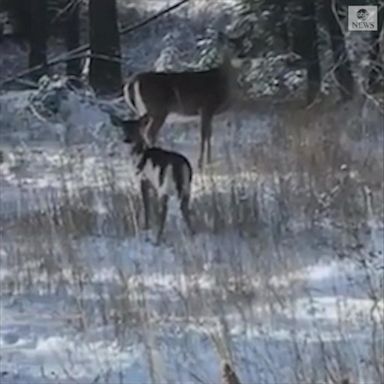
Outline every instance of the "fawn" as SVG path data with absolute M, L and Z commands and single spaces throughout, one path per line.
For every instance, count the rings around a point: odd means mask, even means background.
M 190 218 L 189 207 L 191 192 L 191 185 L 193 173 L 191 165 L 189 161 L 186 157 L 179 153 L 162 149 L 158 147 L 150 147 L 148 143 L 144 138 L 142 134 L 142 127 L 148 124 L 149 116 L 145 115 L 137 120 L 123 120 L 114 116 L 111 116 L 112 123 L 123 128 L 124 136 L 123 141 L 131 145 L 131 156 L 136 168 L 136 173 L 140 178 L 140 185 L 144 208 L 144 217 L 145 229 L 149 229 L 149 218 L 150 188 L 152 188 L 156 193 L 160 203 L 159 225 L 156 242 L 159 243 L 163 234 L 166 217 L 167 213 L 169 197 L 176 195 L 180 205 L 180 209 L 183 217 L 191 234 L 193 234 Z

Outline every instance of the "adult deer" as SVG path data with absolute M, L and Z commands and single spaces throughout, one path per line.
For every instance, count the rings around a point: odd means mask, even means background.
M 201 133 L 200 153 L 198 163 L 200 170 L 203 165 L 205 151 L 209 162 L 211 162 L 211 150 L 212 120 L 215 115 L 225 111 L 231 103 L 232 96 L 236 81 L 236 72 L 229 52 L 229 42 L 224 47 L 223 60 L 220 66 L 212 69 L 201 71 L 169 72 L 144 72 L 135 75 L 128 80 L 124 87 L 124 98 L 129 107 L 140 117 L 148 115 L 150 121 L 144 129 L 143 136 L 152 144 L 156 141 L 159 130 L 163 125 L 168 115 L 172 113 L 179 115 L 200 117 Z M 220 34 L 220 41 L 228 42 L 228 39 L 224 40 Z

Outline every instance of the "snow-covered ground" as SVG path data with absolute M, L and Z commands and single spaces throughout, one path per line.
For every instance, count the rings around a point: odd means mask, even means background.
M 325 249 L 304 248 L 284 250 L 284 257 L 294 259 L 303 253 L 315 254 L 318 261 L 289 273 L 274 274 L 260 261 L 259 273 L 249 267 L 241 277 L 232 276 L 227 262 L 215 262 L 212 253 L 225 255 L 233 240 L 238 248 L 242 240 L 199 236 L 192 245 L 208 253 L 198 274 L 185 273 L 177 251 L 169 247 L 156 248 L 138 240 L 114 240 L 85 238 L 76 243 L 77 257 L 84 258 L 84 286 L 80 288 L 70 265 L 50 277 L 44 273 L 33 275 L 28 289 L 11 289 L 11 282 L 16 276 L 23 281 L 23 274 L 33 273 L 35 266 L 2 267 L 1 281 L 3 288 L 1 307 L 1 327 L 0 336 L 2 383 L 83 383 L 102 382 L 151 383 L 150 370 L 160 383 L 219 382 L 220 360 L 209 336 L 223 334 L 233 357 L 237 371 L 245 383 L 294 383 L 298 376 L 305 382 L 310 379 L 320 382 L 327 377 L 326 369 L 332 369 L 335 376 L 352 377 L 360 383 L 379 382 L 373 359 L 382 357 L 383 335 L 381 330 L 383 305 L 382 299 L 378 298 L 377 309 L 367 295 L 368 290 L 365 273 L 352 263 L 333 261 Z M 270 257 L 269 265 L 279 256 L 267 253 L 258 255 L 264 258 Z M 369 270 L 379 280 L 380 270 Z M 241 258 L 256 256 L 242 251 Z M 127 277 L 122 290 L 121 272 Z M 2 261 L 10 257 L 3 248 Z
M 286 230 L 281 229 L 285 212 L 293 213 L 277 195 L 275 187 L 276 172 L 249 167 L 250 161 L 246 156 L 252 149 L 271 144 L 276 117 L 266 114 L 227 115 L 217 119 L 214 128 L 214 164 L 203 173 L 196 172 L 193 189 L 194 203 L 200 228 L 195 238 L 186 237 L 176 209 L 172 209 L 168 222 L 165 243 L 158 247 L 153 245 L 149 235 L 139 230 L 140 205 L 137 185 L 129 159 L 129 152 L 96 99 L 71 94 L 61 106 L 55 121 L 45 119 L 30 108 L 31 93 L 15 92 L 0 96 L 0 131 L 2 159 L 0 166 L 0 285 L 1 289 L 0 326 L 0 374 L 2 383 L 218 383 L 221 357 L 230 358 L 243 383 L 321 383 L 348 377 L 359 383 L 378 383 L 383 371 L 383 230 L 374 199 L 366 201 L 367 213 L 363 231 L 354 223 L 350 226 L 325 220 L 314 230 L 298 223 L 302 216 L 288 218 Z M 170 123 L 163 130 L 161 142 L 188 155 L 195 165 L 199 136 L 195 126 Z M 300 177 L 293 170 L 282 176 L 280 193 L 290 194 L 284 181 Z M 250 222 L 245 232 L 236 230 L 236 220 Z M 218 349 L 213 340 L 222 340 Z M 361 145 L 350 149 L 361 151 Z
M 268 110 L 232 112 L 216 118 L 213 130 L 213 165 L 194 175 L 192 208 L 198 232 L 193 238 L 187 236 L 176 206 L 172 206 L 162 246 L 154 246 L 151 233 L 141 231 L 142 214 L 137 182 L 130 162 L 129 149 L 120 142 L 120 131 L 111 125 L 106 111 L 119 107 L 119 101 L 97 100 L 90 91 L 61 93 L 59 78 L 57 92 L 15 91 L 0 94 L 0 380 L 1 384 L 124 383 L 137 384 L 220 383 L 220 362 L 228 358 L 243 384 L 342 384 L 383 384 L 384 340 L 384 264 L 382 172 L 383 146 L 382 115 L 372 103 L 350 103 L 321 116 L 289 111 L 279 115 L 273 106 Z M 197 38 L 209 27 L 225 26 L 233 10 L 233 0 L 222 1 L 223 12 L 214 14 L 213 0 L 196 0 L 178 10 L 172 25 L 166 17 L 140 35 L 132 34 L 123 37 L 124 73 L 151 68 L 169 41 L 180 51 L 180 61 L 193 62 Z M 160 144 L 186 154 L 196 169 L 199 133 L 195 123 L 181 124 L 169 120 L 161 132 Z M 3 78 L 27 67 L 25 48 L 6 43 L 0 63 Z M 141 12 L 159 10 L 172 3 L 167 0 L 147 0 L 133 6 Z M 53 98 L 43 100 L 48 106 L 59 101 L 57 114 L 48 116 L 39 103 L 47 94 Z M 199 15 L 192 24 L 184 21 L 194 13 Z M 51 55 L 57 55 L 60 49 L 54 40 Z M 132 4 L 121 2 L 121 9 Z

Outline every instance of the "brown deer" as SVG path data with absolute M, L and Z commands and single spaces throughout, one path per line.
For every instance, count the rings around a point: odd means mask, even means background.
M 200 116 L 201 136 L 200 151 L 198 163 L 200 170 L 203 165 L 205 152 L 207 152 L 207 161 L 211 162 L 211 150 L 212 120 L 215 115 L 225 111 L 231 103 L 232 91 L 235 86 L 236 76 L 234 61 L 230 59 L 228 52 L 224 52 L 224 59 L 221 65 L 215 68 L 203 71 L 169 72 L 144 72 L 135 75 L 128 80 L 124 87 L 124 98 L 129 107 L 140 117 L 148 115 L 150 121 L 144 129 L 143 136 L 152 144 L 156 141 L 158 133 L 169 114 L 173 113 L 184 116 Z M 224 51 L 228 51 L 228 43 Z

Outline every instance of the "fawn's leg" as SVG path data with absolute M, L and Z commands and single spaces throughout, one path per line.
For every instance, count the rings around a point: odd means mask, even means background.
M 189 194 L 181 196 L 180 201 L 180 207 L 182 215 L 185 221 L 189 231 L 192 236 L 194 233 L 193 226 L 192 228 L 190 217 L 190 208 L 189 210 L 190 195 Z
M 210 136 L 211 125 L 212 115 L 203 109 L 201 112 L 201 135 L 200 152 L 199 156 L 198 165 L 199 169 L 202 170 L 204 161 L 205 148 L 207 140 Z M 210 154 L 210 143 L 208 140 L 208 150 Z
M 211 146 L 212 128 L 212 118 L 211 118 L 208 125 L 207 126 L 206 138 L 207 142 L 207 162 L 210 163 L 212 162 L 211 151 Z
M 156 241 L 159 245 L 162 236 L 163 234 L 166 216 L 167 214 L 168 200 L 168 196 L 166 195 L 164 195 L 160 197 L 160 214 L 159 227 L 157 237 L 157 241 Z
M 144 229 L 147 230 L 149 229 L 150 206 L 150 189 L 149 183 L 147 180 L 143 179 L 141 181 L 141 192 L 143 201 L 144 209 Z

